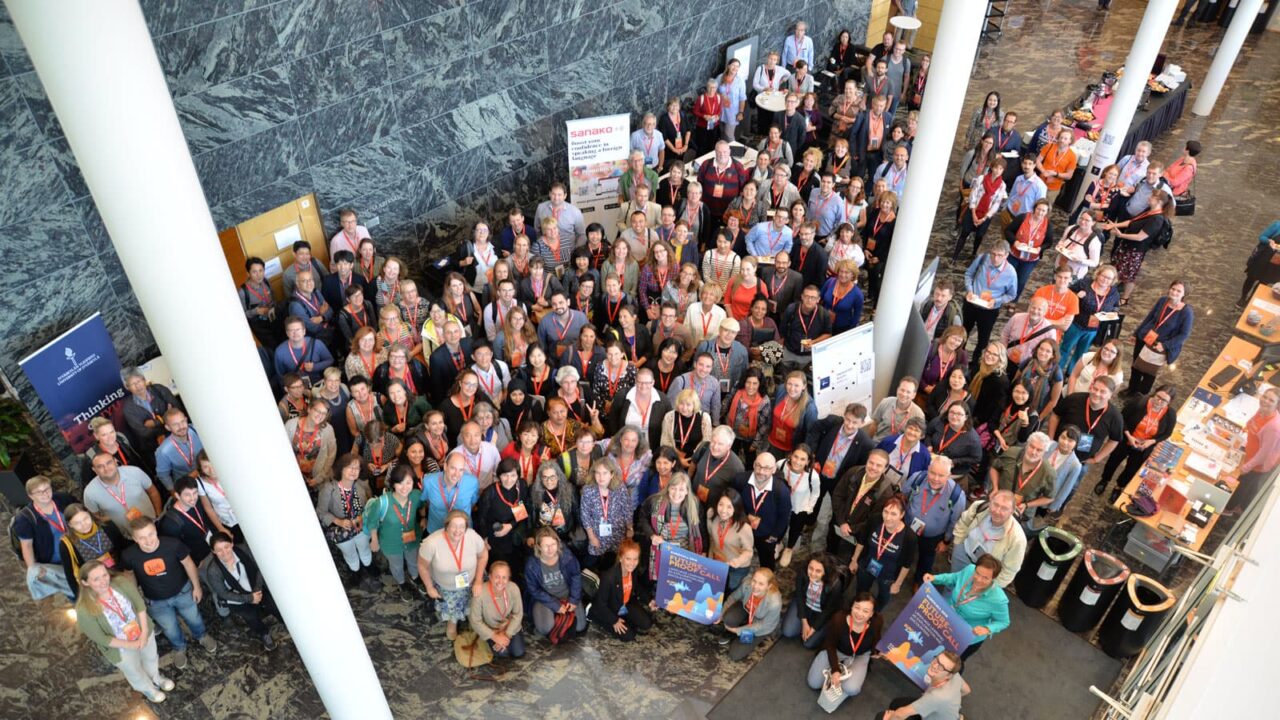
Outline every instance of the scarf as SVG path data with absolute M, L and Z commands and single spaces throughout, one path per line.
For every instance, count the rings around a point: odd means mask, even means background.
M 82 534 L 73 528 L 69 528 L 70 532 L 63 536 L 63 541 L 73 552 L 69 553 L 72 566 L 72 575 L 78 575 L 82 557 L 85 562 L 96 559 L 115 550 L 111 541 L 104 529 L 95 522 L 88 534 Z
M 993 195 L 999 187 L 1004 181 L 1002 175 L 992 175 L 988 173 L 982 176 L 982 187 L 983 193 L 978 202 L 978 204 L 975 208 L 975 215 L 979 218 L 985 217 L 989 211 Z

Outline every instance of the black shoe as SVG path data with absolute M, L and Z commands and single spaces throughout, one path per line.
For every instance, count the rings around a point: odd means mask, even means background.
M 1105 479 L 1100 479 L 1095 485 L 1093 489 L 1094 495 L 1101 496 L 1105 490 L 1108 484 Z
M 1184 23 L 1184 19 L 1182 18 L 1178 18 L 1173 21 L 1172 25 L 1176 27 L 1181 27 Z
M 1108 499 L 1108 505 L 1114 505 L 1118 501 L 1122 493 L 1122 488 L 1114 488 L 1111 493 Z
M 269 652 L 277 648 L 277 644 L 269 632 L 260 638 L 265 650 Z

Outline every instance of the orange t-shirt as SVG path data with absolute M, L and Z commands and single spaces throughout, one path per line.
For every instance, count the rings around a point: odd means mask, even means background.
M 731 317 L 741 322 L 746 320 L 749 314 L 751 305 L 757 295 L 761 293 L 762 285 L 758 278 L 755 287 L 746 287 L 738 278 L 734 278 L 728 285 L 724 299 L 725 306 L 729 309 Z M 714 337 L 714 331 L 710 337 Z
M 1065 317 L 1079 314 L 1079 301 L 1077 295 L 1069 290 L 1064 291 L 1061 296 L 1057 295 L 1053 285 L 1047 285 L 1040 288 L 1034 293 L 1033 298 L 1044 298 L 1048 304 L 1048 309 L 1045 317 L 1051 322 L 1055 323 Z
M 1047 146 L 1041 150 L 1039 157 L 1040 164 L 1046 169 L 1061 174 L 1071 171 L 1077 164 L 1077 159 L 1074 152 L 1069 146 L 1067 150 L 1060 152 L 1056 143 Z M 1049 190 L 1059 190 L 1064 182 L 1063 177 L 1042 178 Z

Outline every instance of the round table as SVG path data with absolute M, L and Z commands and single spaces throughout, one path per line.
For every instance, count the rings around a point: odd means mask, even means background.
M 908 32 L 913 32 L 919 29 L 922 25 L 922 21 L 915 17 L 904 15 L 899 15 L 889 19 L 889 24 L 898 30 L 896 39 L 900 39 Z
M 756 103 L 758 107 L 764 110 L 772 112 L 781 112 L 786 110 L 786 93 L 781 91 L 764 91 L 756 94 Z

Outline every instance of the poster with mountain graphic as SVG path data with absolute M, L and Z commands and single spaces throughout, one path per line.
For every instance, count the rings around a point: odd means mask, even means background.
M 697 554 L 669 543 L 663 543 L 660 547 L 657 578 L 656 601 L 657 605 L 676 615 L 707 625 L 717 622 L 721 615 L 728 570 L 727 564 Z
M 922 689 L 927 685 L 926 675 L 929 663 L 947 648 L 961 654 L 974 640 L 970 626 L 955 611 L 943 596 L 930 583 L 924 583 L 895 620 L 887 624 L 877 649 L 894 665 Z

